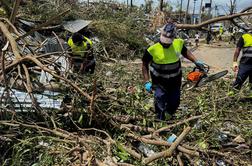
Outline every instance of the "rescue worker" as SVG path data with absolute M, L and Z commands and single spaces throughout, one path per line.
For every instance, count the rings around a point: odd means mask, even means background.
M 239 40 L 237 44 L 236 49 L 234 53 L 233 60 L 233 70 L 236 72 L 238 72 L 234 83 L 233 84 L 233 90 L 228 93 L 230 94 L 227 94 L 231 96 L 234 95 L 237 90 L 240 90 L 243 84 L 249 76 L 250 91 L 249 96 L 249 98 L 252 98 L 252 31 L 249 31 L 249 32 L 242 35 Z M 239 63 L 239 66 L 237 61 L 241 51 L 242 49 L 242 56 Z
M 232 28 L 230 38 L 229 45 L 233 40 L 234 45 L 236 42 L 236 37 L 235 39 L 236 32 L 235 28 Z
M 86 73 L 88 72 L 92 74 L 93 73 L 94 73 L 96 63 L 91 49 L 93 44 L 91 40 L 84 36 L 79 33 L 74 33 L 68 40 L 68 45 L 69 45 L 71 49 L 70 60 L 71 66 L 73 67 L 73 71 L 77 71 L 80 73 Z
M 207 44 L 210 44 L 211 38 L 212 40 L 211 32 L 209 31 L 208 30 L 206 38 Z
M 168 112 L 172 116 L 175 112 L 179 106 L 180 102 L 180 91 L 182 80 L 182 76 L 180 56 L 182 54 L 186 58 L 195 63 L 200 69 L 204 69 L 204 63 L 196 59 L 194 55 L 187 49 L 182 39 L 176 39 L 176 28 L 175 23 L 169 22 L 162 28 L 160 38 L 158 42 L 148 48 L 145 53 L 142 59 L 142 70 L 144 81 L 144 85 L 147 92 L 151 92 L 153 88 L 155 90 L 154 95 L 154 100 L 155 110 L 159 119 L 164 120 L 165 118 L 165 112 Z M 150 75 L 152 80 L 150 82 Z
M 196 32 L 195 37 L 195 42 L 197 48 L 199 44 L 199 38 L 200 36 L 198 32 Z

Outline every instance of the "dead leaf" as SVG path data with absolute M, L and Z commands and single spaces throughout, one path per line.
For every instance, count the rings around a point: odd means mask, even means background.
M 233 141 L 233 142 L 238 143 L 245 143 L 245 139 L 240 136 L 242 135 L 238 135 Z

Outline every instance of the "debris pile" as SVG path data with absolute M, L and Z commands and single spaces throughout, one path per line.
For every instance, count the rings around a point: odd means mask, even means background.
M 136 55 L 131 47 L 136 48 L 145 45 L 139 41 L 145 39 L 133 40 L 138 37 L 133 35 L 140 31 L 145 22 L 139 21 L 138 26 L 129 21 L 139 13 L 131 11 L 131 15 L 127 17 L 118 17 L 119 20 L 105 20 L 93 21 L 90 27 L 96 27 L 93 32 L 105 37 L 97 45 L 95 54 L 104 54 L 98 56 L 98 66 L 94 75 L 83 75 L 71 72 L 68 62 L 69 51 L 60 33 L 52 32 L 50 37 L 45 37 L 48 28 L 42 28 L 50 25 L 51 21 L 62 17 L 70 10 L 66 10 L 43 23 L 34 25 L 30 30 L 26 31 L 5 18 L 0 18 L 0 24 L 2 43 L 0 78 L 1 82 L 0 113 L 0 165 L 106 165 L 110 166 L 117 165 L 213 165 L 251 165 L 251 149 L 252 143 L 251 126 L 251 114 L 252 106 L 250 101 L 239 97 L 246 93 L 246 88 L 231 99 L 224 94 L 231 84 L 231 78 L 210 83 L 201 89 L 182 92 L 181 106 L 174 117 L 167 117 L 167 121 L 157 121 L 153 107 L 152 94 L 147 94 L 142 87 L 141 68 L 141 61 L 129 61 L 114 59 L 127 54 L 127 59 Z M 62 101 L 59 105 L 49 108 L 43 105 L 45 101 L 37 93 L 56 101 Z M 30 100 L 25 99 L 19 103 L 17 94 L 21 91 L 27 94 Z M 99 15 L 93 15 L 88 19 L 92 20 Z M 123 9 L 119 14 L 126 13 L 127 9 Z M 131 28 L 136 31 L 127 35 Z M 110 26 L 117 27 L 113 32 Z M 108 11 L 115 13 L 110 7 Z M 118 50 L 118 54 L 110 50 Z M 110 40 L 116 40 L 111 45 Z M 106 17 L 105 13 L 99 17 Z M 84 12 L 78 9 L 79 13 Z M 109 61 L 104 62 L 104 58 Z M 124 27 L 126 24 L 131 26 Z

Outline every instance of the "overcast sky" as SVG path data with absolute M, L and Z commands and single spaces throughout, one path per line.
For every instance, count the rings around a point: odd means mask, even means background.
M 228 4 L 230 7 L 230 0 L 212 0 L 213 4 L 212 6 L 217 6 L 219 10 L 219 14 L 225 14 L 228 10 Z M 237 10 L 239 11 L 244 8 L 252 5 L 252 0 L 238 0 L 237 3 Z M 164 0 L 164 2 L 169 2 L 172 6 L 177 7 L 181 0 Z M 145 0 L 133 0 L 133 3 L 137 5 L 144 4 Z M 197 13 L 199 12 L 199 8 L 201 0 L 196 0 L 196 9 L 195 13 Z M 187 1 L 188 0 L 182 0 L 183 2 L 183 10 L 185 10 L 186 9 Z M 193 4 L 194 0 L 190 0 L 190 9 L 192 12 L 193 8 Z M 209 0 L 203 0 L 203 5 L 204 3 L 208 3 L 211 1 Z M 126 3 L 128 1 L 126 0 L 116 0 L 118 1 Z M 154 2 L 154 3 L 158 4 L 159 0 L 153 0 Z M 215 12 L 214 9 L 213 12 Z M 127 0 L 129 1 L 131 0 Z

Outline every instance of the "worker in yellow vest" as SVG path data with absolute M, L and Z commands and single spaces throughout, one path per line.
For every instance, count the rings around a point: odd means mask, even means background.
M 154 96 L 155 110 L 159 119 L 164 120 L 165 118 L 165 113 L 168 112 L 172 116 L 175 112 L 179 106 L 180 102 L 180 91 L 182 80 L 182 74 L 180 57 L 181 53 L 182 55 L 197 65 L 200 69 L 204 69 L 204 63 L 196 59 L 194 55 L 185 47 L 184 40 L 176 38 L 176 27 L 173 22 L 168 23 L 162 28 L 159 42 L 156 43 L 148 48 L 145 53 L 142 59 L 142 70 L 144 79 L 144 83 L 146 91 L 150 92 L 155 89 Z M 151 75 L 151 80 L 149 79 Z
M 240 37 L 240 38 L 237 44 L 236 49 L 234 53 L 233 60 L 233 70 L 236 72 L 238 72 L 236 78 L 235 82 L 233 84 L 233 90 L 229 92 L 229 93 L 230 96 L 234 95 L 236 91 L 240 90 L 243 84 L 248 77 L 249 77 L 250 91 L 248 98 L 252 98 L 252 31 L 249 32 L 244 34 Z M 237 61 L 241 51 L 242 49 L 242 56 L 239 62 L 239 66 Z
M 218 37 L 220 41 L 222 40 L 222 36 L 224 31 L 222 26 L 220 26 L 219 31 L 219 36 Z
M 74 33 L 68 40 L 68 44 L 70 47 L 71 48 L 70 59 L 71 66 L 72 66 L 74 71 L 78 71 L 80 73 L 86 73 L 88 72 L 92 74 L 93 72 L 94 74 L 95 67 L 95 63 L 96 65 L 95 59 L 92 53 L 92 46 L 93 44 L 91 40 L 84 36 L 79 33 Z

